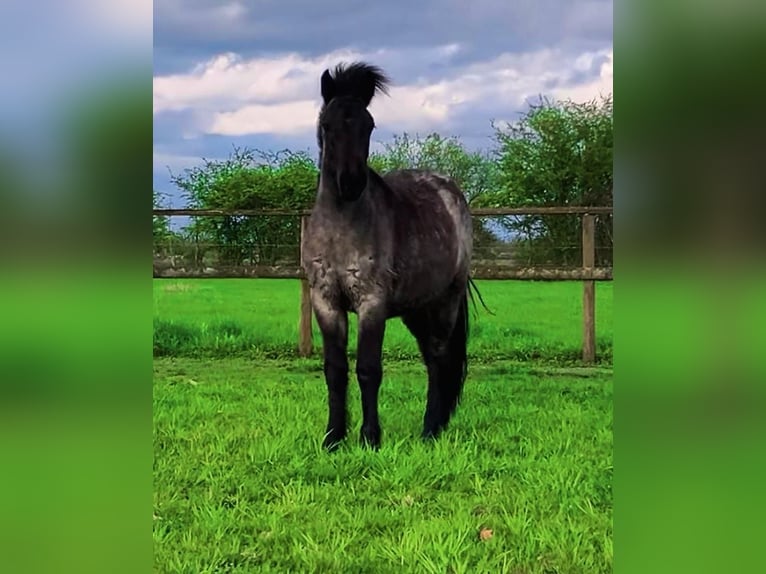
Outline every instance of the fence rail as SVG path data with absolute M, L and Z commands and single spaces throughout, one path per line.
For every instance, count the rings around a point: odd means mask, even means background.
M 512 216 L 535 215 L 561 215 L 572 214 L 576 215 L 589 214 L 612 214 L 613 210 L 612 206 L 567 206 L 504 208 L 476 208 L 471 210 L 471 215 L 476 217 L 487 216 Z M 160 216 L 292 216 L 296 217 L 307 216 L 311 214 L 311 210 L 237 209 L 192 209 L 188 208 L 170 209 L 163 209 L 157 208 L 153 210 L 153 215 Z
M 477 279 L 559 281 L 583 281 L 583 363 L 595 362 L 595 281 L 613 281 L 612 267 L 595 267 L 595 219 L 597 215 L 610 215 L 614 212 L 612 206 L 559 206 L 555 207 L 482 208 L 471 209 L 471 216 L 478 217 L 541 215 L 582 215 L 582 267 L 563 268 L 495 266 L 475 263 L 472 276 Z M 311 309 L 308 285 L 304 272 L 299 265 L 273 266 L 257 265 L 178 267 L 163 261 L 155 261 L 153 267 L 153 277 L 161 278 L 293 278 L 302 280 L 298 350 L 301 356 L 309 356 L 312 351 Z M 184 209 L 153 209 L 153 215 L 163 217 L 182 216 L 201 217 L 240 216 L 255 217 L 272 216 L 299 217 L 301 221 L 301 244 L 309 210 L 219 209 Z
M 249 278 L 302 279 L 306 276 L 300 266 L 282 266 L 248 265 L 212 267 L 179 267 L 154 263 L 153 278 Z M 548 281 L 612 281 L 612 268 L 562 268 L 474 266 L 472 272 L 473 278 L 485 280 L 525 280 Z

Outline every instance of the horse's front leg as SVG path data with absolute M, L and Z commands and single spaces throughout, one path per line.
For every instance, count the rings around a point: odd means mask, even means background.
M 347 429 L 347 412 L 348 360 L 347 356 L 348 324 L 346 312 L 335 308 L 323 299 L 312 297 L 312 304 L 323 339 L 324 372 L 328 393 L 329 416 L 324 443 L 324 447 L 333 451 L 345 437 Z
M 380 446 L 381 432 L 378 414 L 378 395 L 382 377 L 382 350 L 385 328 L 385 315 L 379 312 L 369 311 L 359 313 L 359 325 L 356 372 L 361 393 L 363 416 L 360 437 L 362 444 L 376 449 Z

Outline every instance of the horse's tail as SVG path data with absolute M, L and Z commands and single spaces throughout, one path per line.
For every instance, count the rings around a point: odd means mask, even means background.
M 466 292 L 459 304 L 457 319 L 449 341 L 449 351 L 448 355 L 449 367 L 448 375 L 441 379 L 441 391 L 447 422 L 454 412 L 460 401 L 464 384 L 467 376 L 467 346 L 469 334 L 469 324 L 468 301 L 470 295 L 467 288 Z
M 472 278 L 469 276 L 468 280 L 467 289 L 469 295 L 475 312 L 477 311 L 476 298 L 477 296 L 482 306 L 491 316 L 495 314 L 489 309 L 485 303 L 481 294 L 478 288 L 475 284 Z
M 476 298 L 489 314 L 495 315 L 487 306 L 473 280 L 469 276 L 466 287 L 466 291 L 460 302 L 456 323 L 449 341 L 449 358 L 450 376 L 444 377 L 441 391 L 445 400 L 447 421 L 451 416 L 460 402 L 465 381 L 467 377 L 468 362 L 467 357 L 467 346 L 470 332 L 469 299 L 476 312 Z

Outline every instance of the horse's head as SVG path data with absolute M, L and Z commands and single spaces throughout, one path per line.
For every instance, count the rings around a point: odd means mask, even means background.
M 355 201 L 366 187 L 368 174 L 367 164 L 371 134 L 374 128 L 374 120 L 361 101 L 353 97 L 345 96 L 331 100 L 319 118 L 319 136 L 321 143 L 323 173 L 331 178 L 337 188 L 342 200 Z
M 340 199 L 350 202 L 358 199 L 367 186 L 368 172 L 367 164 L 371 135 L 374 128 L 374 120 L 367 108 L 377 91 L 386 91 L 387 79 L 377 67 L 356 63 L 346 67 L 338 65 L 332 74 L 326 69 L 321 78 L 321 92 L 324 104 L 320 112 L 318 130 L 322 176 L 330 179 L 337 188 Z

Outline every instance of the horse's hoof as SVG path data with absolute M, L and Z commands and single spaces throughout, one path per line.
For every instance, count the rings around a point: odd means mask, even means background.
M 325 439 L 323 443 L 323 448 L 328 452 L 335 452 L 340 447 L 341 443 L 340 441 L 337 441 Z
M 440 435 L 443 429 L 442 427 L 437 427 L 435 428 L 424 428 L 421 434 L 421 439 L 426 442 L 435 441 Z
M 338 449 L 345 437 L 345 434 L 332 431 L 329 431 L 325 436 L 323 443 L 323 447 L 329 452 L 332 452 Z
M 370 448 L 374 450 L 379 450 L 381 441 L 381 433 L 380 429 L 366 429 L 362 428 L 360 435 L 360 442 L 363 447 Z

